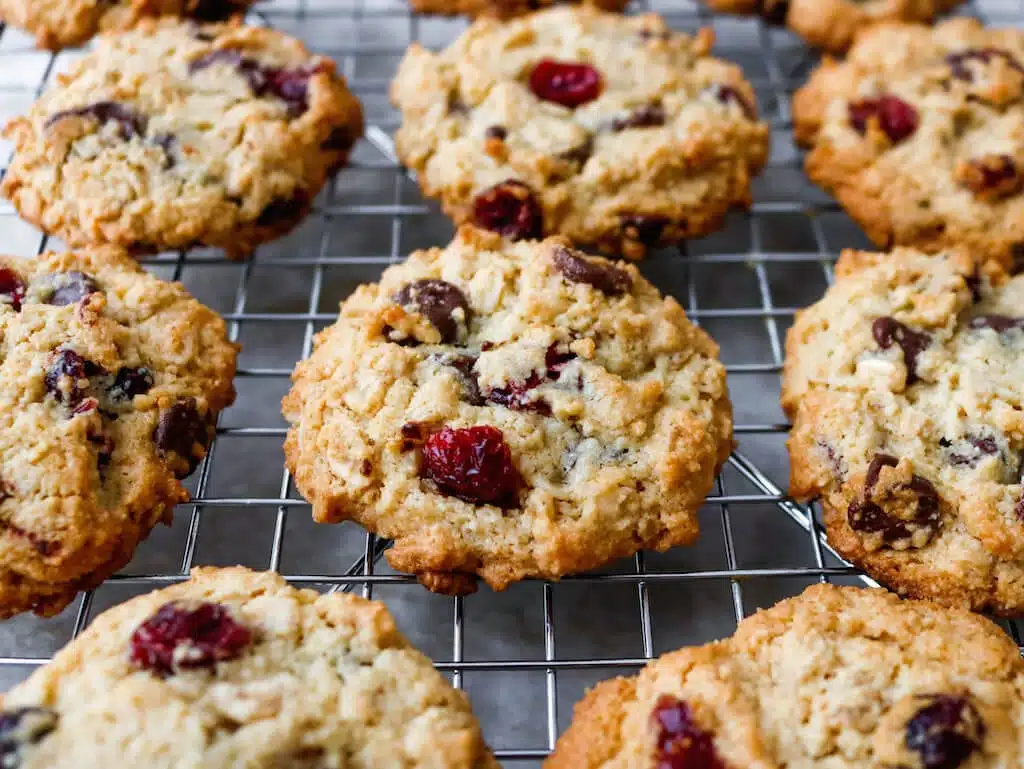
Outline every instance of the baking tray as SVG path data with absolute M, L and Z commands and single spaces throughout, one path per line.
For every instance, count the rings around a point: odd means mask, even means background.
M 369 131 L 354 151 L 353 162 L 320 197 L 315 211 L 292 235 L 259 249 L 249 262 L 233 263 L 211 250 L 161 254 L 144 260 L 147 270 L 184 283 L 195 296 L 226 316 L 232 337 L 244 344 L 237 377 L 238 401 L 220 417 L 217 441 L 189 484 L 194 500 L 176 508 L 173 525 L 156 529 L 123 571 L 49 621 L 26 615 L 0 624 L 0 691 L 18 682 L 83 629 L 98 612 L 129 597 L 182 579 L 192 565 L 236 565 L 280 570 L 290 581 L 324 590 L 349 590 L 386 602 L 406 635 L 471 696 L 489 742 L 505 766 L 537 767 L 571 717 L 572 707 L 587 687 L 608 676 L 631 673 L 661 652 L 730 635 L 739 619 L 819 580 L 863 584 L 866 580 L 827 549 L 816 509 L 786 499 L 785 420 L 778 403 L 784 337 L 795 310 L 817 300 L 832 279 L 832 263 L 842 247 L 870 247 L 860 230 L 805 178 L 791 138 L 790 99 L 817 59 L 796 37 L 752 19 L 714 15 L 692 0 L 635 0 L 630 11 L 658 10 L 679 30 L 716 29 L 716 53 L 741 65 L 755 88 L 774 141 L 769 165 L 754 185 L 754 207 L 730 216 L 722 232 L 653 254 L 640 266 L 646 276 L 685 305 L 690 317 L 715 336 L 728 371 L 738 446 L 700 512 L 702 534 L 696 545 L 662 554 L 650 553 L 553 584 L 529 580 L 498 594 L 485 589 L 464 599 L 432 595 L 380 559 L 386 545 L 352 524 L 317 526 L 283 466 L 284 423 L 278 411 L 292 367 L 310 351 L 313 334 L 334 320 L 339 301 L 413 249 L 447 243 L 453 227 L 396 162 L 390 138 L 398 119 L 387 98 L 388 85 L 405 48 L 413 39 L 437 49 L 466 28 L 465 20 L 410 15 L 405 0 L 272 0 L 258 5 L 249 19 L 298 36 L 316 51 L 333 57 L 364 105 Z M 81 52 L 51 54 L 34 50 L 28 36 L 0 25 L 0 121 L 22 113 L 45 86 Z M 62 246 L 19 220 L 8 203 L 0 201 L 0 251 L 25 256 Z M 961 11 L 998 25 L 1024 25 L 1021 0 L 976 0 Z M 0 139 L 0 174 L 12 147 Z M 1022 628 L 1002 624 L 1019 644 Z

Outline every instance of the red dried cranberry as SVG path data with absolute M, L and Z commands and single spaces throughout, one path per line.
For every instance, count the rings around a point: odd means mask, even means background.
M 948 460 L 951 465 L 957 467 L 975 467 L 982 457 L 1000 454 L 999 448 L 995 438 L 988 436 L 977 436 L 969 435 L 956 442 L 943 438 L 939 439 L 939 444 L 942 448 L 955 449 L 948 452 Z
M 27 706 L 11 709 L 0 713 L 0 767 L 7 769 L 18 769 L 21 765 L 21 754 L 25 747 L 37 744 L 58 727 L 58 714 L 49 708 Z
M 654 127 L 664 125 L 666 117 L 663 107 L 658 104 L 648 104 L 634 110 L 626 116 L 615 118 L 612 123 L 612 131 L 619 132 L 627 129 L 636 128 Z
M 0 267 L 0 303 L 10 304 L 15 311 L 20 311 L 25 294 L 26 287 L 20 276 L 12 269 L 5 267 Z
M 922 696 L 929 703 L 916 712 L 907 724 L 905 732 L 905 746 L 919 755 L 923 769 L 957 769 L 981 746 L 986 728 L 978 711 L 965 697 L 935 694 Z
M 468 328 L 472 314 L 469 304 L 464 294 L 453 284 L 437 279 L 420 279 L 404 285 L 392 298 L 394 302 L 400 305 L 408 311 L 417 313 L 425 317 L 439 332 L 442 343 L 452 343 L 458 339 L 460 327 Z
M 208 602 L 189 604 L 170 602 L 162 606 L 156 613 L 137 628 L 130 639 L 130 658 L 136 665 L 161 674 L 167 674 L 182 669 L 213 666 L 216 662 L 236 658 L 252 640 L 252 632 L 233 618 L 224 605 Z
M 857 132 L 864 135 L 871 120 L 876 120 L 879 128 L 894 143 L 904 140 L 916 131 L 919 121 L 917 110 L 913 106 L 893 95 L 883 95 L 877 98 L 870 98 L 850 103 L 848 110 L 850 123 Z
M 656 731 L 656 769 L 728 769 L 727 765 L 718 754 L 715 748 L 712 734 L 704 730 L 696 723 L 691 710 L 687 703 L 670 695 L 662 695 L 658 700 L 651 715 L 651 721 Z
M 889 515 L 882 507 L 872 500 L 872 491 L 884 467 L 897 467 L 898 459 L 891 455 L 879 453 L 872 459 L 865 476 L 864 498 L 850 502 L 847 513 L 847 521 L 851 528 L 857 531 L 872 533 L 881 532 L 883 541 L 889 543 L 910 537 L 912 533 L 907 524 L 912 523 L 920 527 L 937 528 L 940 516 L 940 497 L 933 484 L 921 476 L 913 474 L 910 481 L 900 486 L 914 492 L 918 498 L 917 506 L 914 517 L 911 521 L 900 520 Z
M 504 388 L 495 388 L 488 391 L 486 395 L 487 400 L 510 409 L 520 411 L 532 411 L 544 415 L 551 415 L 550 406 L 543 400 L 538 398 L 534 399 L 528 397 L 528 393 L 537 388 L 543 381 L 539 373 L 532 371 L 525 381 L 511 382 Z
M 581 255 L 559 245 L 554 251 L 552 258 L 555 266 L 564 277 L 571 282 L 587 284 L 610 296 L 618 296 L 631 290 L 632 281 L 629 273 L 610 264 L 588 260 Z
M 56 273 L 46 276 L 46 280 L 52 291 L 46 300 L 47 304 L 58 306 L 65 306 L 77 303 L 91 294 L 99 290 L 96 282 L 90 275 L 77 271 L 70 271 L 65 273 Z
M 989 315 L 981 315 L 972 317 L 968 324 L 971 329 L 991 329 L 998 333 L 1002 333 L 1014 329 L 1024 329 L 1024 318 L 995 314 Z
M 900 347 L 903 352 L 905 365 L 907 370 L 906 385 L 909 386 L 918 380 L 916 369 L 917 358 L 930 345 L 931 337 L 927 333 L 915 331 L 904 324 L 887 315 L 875 320 L 872 325 L 872 335 L 878 345 L 883 349 L 889 349 L 895 344 Z
M 950 67 L 952 75 L 958 79 L 968 82 L 974 82 L 974 74 L 967 65 L 973 61 L 979 62 L 984 65 L 989 63 L 993 58 L 1003 58 L 1009 66 L 1018 71 L 1024 73 L 1024 66 L 1011 54 L 1007 51 L 995 48 L 985 48 L 981 49 L 968 49 L 946 55 L 946 62 Z
M 754 120 L 757 118 L 757 110 L 739 90 L 731 85 L 725 85 L 716 83 L 708 87 L 707 91 L 716 99 L 723 104 L 736 104 L 747 119 Z
M 496 232 L 515 240 L 540 238 L 543 233 L 543 218 L 541 210 L 530 188 L 525 184 L 516 180 L 507 180 L 483 191 L 474 200 L 474 222 L 482 228 Z
M 575 108 L 598 98 L 602 89 L 602 79 L 600 73 L 593 67 L 587 64 L 568 62 L 562 62 L 546 57 L 536 64 L 530 75 L 529 82 L 531 91 L 540 99 L 557 103 L 568 108 Z
M 146 394 L 152 387 L 155 381 L 149 369 L 142 367 L 138 368 L 122 367 L 117 371 L 112 382 L 107 389 L 107 397 L 116 402 L 121 402 L 131 400 L 138 395 Z
M 445 428 L 429 436 L 423 446 L 423 470 L 426 476 L 433 481 L 441 492 L 475 504 L 515 505 L 522 479 L 512 460 L 511 452 L 500 430 L 492 426 L 480 425 L 467 428 Z
M 45 388 L 57 401 L 73 409 L 79 406 L 86 397 L 89 384 L 89 378 L 102 372 L 101 368 L 69 348 L 57 351 L 44 377 Z
M 117 102 L 105 101 L 96 103 L 79 108 L 58 112 L 49 117 L 45 124 L 47 128 L 64 118 L 71 117 L 92 117 L 102 124 L 113 121 L 117 123 L 121 138 L 126 139 L 145 134 L 146 119 L 130 108 Z
M 255 96 L 273 95 L 285 102 L 288 107 L 289 115 L 295 117 L 304 113 L 308 107 L 308 82 L 313 75 L 323 70 L 323 65 L 317 64 L 291 69 L 264 66 L 254 59 L 242 55 L 239 51 L 228 49 L 218 49 L 206 54 L 190 63 L 188 72 L 193 73 L 219 63 L 234 67 L 247 82 Z
M 989 154 L 982 157 L 959 163 L 956 168 L 956 177 L 959 183 L 966 187 L 982 200 L 994 200 L 1016 194 L 1024 187 L 1024 174 L 1020 174 L 1014 159 L 1008 154 Z

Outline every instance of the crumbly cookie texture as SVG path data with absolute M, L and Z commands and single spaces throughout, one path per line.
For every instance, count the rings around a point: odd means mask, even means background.
M 455 690 L 401 634 L 384 605 L 341 593 L 326 594 L 292 588 L 277 575 L 238 568 L 194 570 L 189 581 L 133 599 L 103 613 L 49 663 L 3 697 L 0 736 L 5 765 L 27 769 L 125 769 L 142 766 L 160 769 L 261 767 L 287 769 L 365 769 L 402 766 L 417 769 L 499 769 L 482 738 L 465 693 Z
M 770 24 L 783 25 L 815 47 L 839 54 L 848 49 L 861 30 L 881 22 L 911 22 L 930 23 L 940 14 L 960 4 L 964 0 L 706 0 L 707 4 L 716 11 L 748 15 L 759 15 Z
M 609 11 L 624 11 L 630 0 L 409 0 L 411 8 L 418 12 L 450 15 L 463 14 L 474 16 L 491 16 L 506 19 L 540 10 L 556 4 L 571 3 L 582 3 Z
M 611 254 L 639 258 L 650 248 L 713 231 L 731 206 L 749 204 L 751 176 L 766 162 L 768 127 L 757 120 L 755 96 L 739 68 L 709 56 L 714 34 L 705 29 L 694 38 L 671 30 L 656 14 L 628 17 L 584 7 L 559 7 L 507 22 L 481 18 L 442 53 L 432 53 L 415 44 L 408 49 L 392 86 L 392 99 L 404 118 L 395 140 L 400 159 L 415 172 L 426 195 L 440 198 L 447 213 L 459 223 L 470 222 L 518 240 L 556 233 Z
M 1024 408 L 1018 368 L 1024 349 L 1024 275 L 1012 277 L 994 262 L 979 262 L 956 252 L 931 255 L 899 248 L 890 254 L 845 251 L 837 266 L 837 282 L 820 302 L 799 314 L 787 338 L 782 404 L 794 423 L 790 439 L 791 493 L 798 498 L 822 497 L 829 540 L 841 554 L 899 593 L 1005 615 L 1024 612 L 1024 507 L 1021 458 L 1024 453 Z
M 395 542 L 387 557 L 394 568 L 415 573 L 426 586 L 440 592 L 471 592 L 479 575 L 496 590 L 529 576 L 551 578 L 590 569 L 645 548 L 663 549 L 691 542 L 698 534 L 696 512 L 732 446 L 731 409 L 715 343 L 689 322 L 676 300 L 664 297 L 633 268 L 581 255 L 560 238 L 512 243 L 495 234 L 466 226 L 447 248 L 414 252 L 405 263 L 386 270 L 379 284 L 364 285 L 342 304 L 338 322 L 318 336 L 313 355 L 297 367 L 282 409 L 291 426 L 285 445 L 287 463 L 319 522 L 353 519 Z
M 905 601 L 879 590 L 819 585 L 742 621 L 731 639 L 669 653 L 648 664 L 636 677 L 613 679 L 599 684 L 576 706 L 574 720 L 544 765 L 546 769 L 623 769 L 635 767 L 737 769 L 1017 769 L 1024 739 L 1024 667 L 1015 644 L 986 618 L 924 602 Z
M 794 98 L 795 131 L 799 140 L 812 147 L 805 164 L 811 178 L 831 192 L 878 246 L 904 245 L 935 251 L 960 246 L 1010 265 L 1024 254 L 1024 31 L 987 29 L 972 19 L 955 19 L 931 28 L 918 25 L 882 24 L 860 36 L 843 63 L 826 60 Z
M 311 56 L 300 42 L 274 30 L 228 24 L 197 25 L 168 20 L 143 22 L 135 31 L 107 38 L 48 89 L 28 113 L 8 124 L 6 136 L 14 141 L 16 152 L 0 188 L 26 220 L 74 245 L 109 243 L 140 251 L 176 249 L 199 244 L 223 248 L 231 257 L 245 256 L 258 244 L 287 232 L 305 215 L 323 184 L 344 162 L 363 129 L 361 109 L 329 59 Z
M 97 34 L 127 31 L 135 26 L 143 19 L 168 16 L 190 19 L 200 22 L 225 21 L 232 17 L 243 15 L 254 0 L 104 0 L 100 3 L 96 0 L 0 0 L 0 20 L 33 34 L 39 47 L 53 50 L 82 45 Z
M 168 522 L 174 505 L 189 498 L 179 479 L 189 475 L 206 451 L 218 411 L 232 403 L 236 346 L 228 341 L 223 319 L 188 295 L 180 284 L 161 281 L 145 273 L 127 254 L 107 246 L 74 252 L 45 254 L 30 260 L 0 256 L 0 545 L 0 617 L 28 610 L 48 616 L 64 608 L 79 590 L 94 586 L 128 562 L 138 542 L 160 521 Z

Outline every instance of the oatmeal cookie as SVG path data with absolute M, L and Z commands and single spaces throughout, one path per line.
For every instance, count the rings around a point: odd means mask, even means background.
M 319 522 L 354 520 L 396 543 L 387 556 L 394 568 L 413 573 L 432 590 L 457 593 L 474 590 L 477 574 L 496 590 L 526 577 L 552 578 L 593 568 L 645 548 L 663 549 L 690 542 L 699 534 L 696 513 L 731 448 L 732 421 L 724 371 L 711 338 L 690 323 L 676 300 L 664 297 L 632 267 L 584 256 L 561 238 L 511 243 L 497 234 L 465 226 L 448 248 L 420 251 L 383 273 L 380 283 L 361 286 L 342 304 L 339 320 L 318 336 L 313 356 L 298 365 L 282 409 L 291 426 L 285 445 L 287 463 Z
M 836 196 L 842 205 L 878 246 L 905 245 L 931 251 L 960 246 L 1010 265 L 1024 254 L 1024 30 L 988 29 L 971 19 L 955 19 L 932 28 L 902 24 L 881 25 L 860 36 L 844 62 L 826 61 L 794 98 L 795 131 L 799 140 L 812 147 L 805 164 L 810 177 Z
M 989 620 L 966 612 L 917 601 L 903 601 L 880 590 L 818 585 L 742 621 L 732 637 L 705 646 L 680 649 L 651 662 L 636 676 L 602 682 L 576 706 L 573 722 L 544 765 L 545 769 L 623 769 L 642 766 L 671 769 L 1018 769 L 1024 736 L 1024 664 L 1014 643 Z
M 0 0 L 0 20 L 33 34 L 39 47 L 53 50 L 82 45 L 97 34 L 126 31 L 134 27 L 143 19 L 168 16 L 189 19 L 199 22 L 225 21 L 235 16 L 242 16 L 255 0 Z
M 196 25 L 166 20 L 144 22 L 134 31 L 108 38 L 57 80 L 25 115 L 12 121 L 5 134 L 15 143 L 15 154 L 0 188 L 24 218 L 71 244 L 110 243 L 137 251 L 158 251 L 201 245 L 223 248 L 232 257 L 244 256 L 260 243 L 286 233 L 309 211 L 312 201 L 331 174 L 342 165 L 363 127 L 361 108 L 327 58 L 311 56 L 300 42 L 274 30 L 226 24 Z
M 473 17 L 480 16 L 491 16 L 506 19 L 543 9 L 555 4 L 582 3 L 609 11 L 624 11 L 630 0 L 408 0 L 411 7 L 415 12 L 450 15 L 465 14 Z
M 675 243 L 716 229 L 731 206 L 749 204 L 751 176 L 766 162 L 768 127 L 758 120 L 754 94 L 738 67 L 709 56 L 714 34 L 705 29 L 695 37 L 672 31 L 657 15 L 627 17 L 584 7 L 559 7 L 507 22 L 482 18 L 440 54 L 413 44 L 406 53 L 392 87 L 392 99 L 403 115 L 395 143 L 402 162 L 415 171 L 425 195 L 441 198 L 445 211 L 458 223 L 470 222 L 516 239 L 558 234 L 610 254 L 641 258 L 648 248 Z
M 374 769 L 399 766 L 411 769 L 499 769 L 483 740 L 466 695 L 454 689 L 399 632 L 384 605 L 342 593 L 326 594 L 292 588 L 280 576 L 238 568 L 196 569 L 187 582 L 140 596 L 106 611 L 48 663 L 3 697 L 0 719 L 0 751 L 4 765 L 27 769 L 237 769 L 241 767 L 287 769 Z
M 881 22 L 911 22 L 930 23 L 940 14 L 960 4 L 964 0 L 705 0 L 711 8 L 719 12 L 761 16 L 768 24 L 783 25 L 815 47 L 837 53 L 845 51 L 861 30 Z
M 829 540 L 839 553 L 899 593 L 1002 614 L 1020 614 L 1024 608 L 1024 507 L 1021 458 L 1024 453 L 1024 398 L 1019 367 L 1024 355 L 1024 275 L 1011 276 L 995 262 L 980 262 L 962 253 L 925 254 L 912 249 L 897 249 L 890 254 L 845 251 L 837 266 L 837 281 L 821 301 L 799 314 L 787 337 L 782 402 L 794 425 L 788 444 L 791 458 L 791 493 L 799 499 L 821 496 Z
M 44 254 L 29 261 L 0 256 L 0 537 L 0 617 L 30 610 L 46 616 L 60 611 L 82 589 L 93 586 L 128 562 L 136 546 L 159 521 L 168 522 L 174 505 L 189 498 L 180 481 L 195 468 L 210 442 L 217 413 L 232 402 L 236 346 L 228 341 L 223 319 L 188 295 L 180 284 L 165 282 L 146 274 L 127 254 L 108 246 L 73 252 Z

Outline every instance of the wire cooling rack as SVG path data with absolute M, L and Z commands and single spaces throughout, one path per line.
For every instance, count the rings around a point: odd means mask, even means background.
M 485 590 L 464 599 L 433 596 L 379 559 L 386 545 L 352 525 L 316 526 L 283 467 L 280 400 L 295 362 L 309 354 L 314 333 L 334 320 L 339 300 L 413 249 L 446 243 L 453 229 L 396 163 L 390 137 L 398 118 L 386 100 L 389 81 L 408 42 L 419 40 L 429 47 L 442 47 L 465 28 L 465 20 L 412 16 L 403 0 L 275 0 L 258 6 L 250 20 L 297 35 L 316 51 L 333 57 L 364 104 L 369 128 L 350 165 L 321 197 L 315 211 L 291 236 L 259 249 L 250 262 L 232 264 L 211 250 L 163 254 L 144 260 L 153 273 L 184 282 L 196 296 L 225 315 L 233 338 L 244 344 L 237 381 L 238 403 L 223 414 L 210 455 L 190 481 L 193 500 L 177 509 L 173 526 L 155 531 L 125 570 L 51 620 L 21 616 L 0 625 L 0 687 L 12 686 L 74 636 L 102 609 L 137 594 L 183 579 L 191 566 L 240 564 L 281 571 L 290 581 L 324 590 L 352 590 L 386 601 L 405 633 L 471 696 L 490 743 L 502 762 L 534 766 L 549 752 L 585 688 L 610 675 L 630 673 L 664 650 L 729 635 L 739 619 L 818 580 L 865 581 L 827 548 L 815 510 L 786 499 L 785 421 L 778 404 L 784 335 L 796 309 L 816 300 L 831 281 L 833 260 L 841 248 L 869 245 L 857 228 L 805 178 L 791 140 L 790 99 L 816 61 L 796 38 L 755 20 L 713 15 L 692 0 L 635 0 L 632 11 L 657 10 L 678 29 L 716 28 L 717 54 L 741 64 L 757 91 L 762 113 L 772 126 L 773 149 L 768 168 L 756 183 L 752 210 L 731 216 L 723 232 L 651 256 L 641 268 L 663 291 L 675 295 L 721 345 L 735 408 L 738 445 L 701 511 L 702 535 L 697 545 L 663 554 L 642 554 L 601 572 L 568 578 L 557 584 L 526 582 L 498 595 Z M 19 114 L 79 52 L 54 56 L 33 50 L 29 37 L 0 25 L 0 120 Z M 57 246 L 20 221 L 6 202 L 0 202 L 0 251 L 27 255 Z M 1024 24 L 1021 0 L 974 0 L 965 11 L 1000 26 Z M 0 141 L 0 174 L 9 159 L 10 146 Z M 1021 644 L 1018 626 L 1003 625 Z

